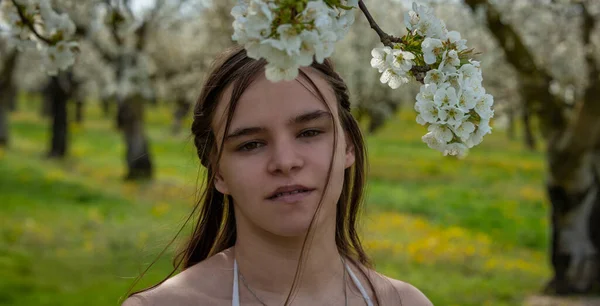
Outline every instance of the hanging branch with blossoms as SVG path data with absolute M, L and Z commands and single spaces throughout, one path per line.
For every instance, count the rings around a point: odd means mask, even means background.
M 362 0 L 240 0 L 232 10 L 234 32 L 232 39 L 245 47 L 249 57 L 257 59 L 264 58 L 268 63 L 265 69 L 266 78 L 274 82 L 296 79 L 300 67 L 310 66 L 314 59 L 320 63 L 333 54 L 335 43 L 345 37 L 354 21 L 354 9 L 359 7 L 384 46 L 372 50 L 371 66 L 381 73 L 380 81 L 394 89 L 413 80 L 422 84 L 414 107 L 418 114 L 416 118 L 417 123 L 426 126 L 429 132 L 421 138 L 429 147 L 451 156 L 464 157 L 470 148 L 482 142 L 484 136 L 492 131 L 489 122 L 493 115 L 493 97 L 483 89 L 480 62 L 471 59 L 475 52 L 467 47 L 459 32 L 448 31 L 444 22 L 435 17 L 431 8 L 413 3 L 412 9 L 404 15 L 404 25 L 408 33 L 401 37 L 392 36 L 384 32 L 375 21 Z
M 79 50 L 79 46 L 77 42 L 72 39 L 76 29 L 74 23 L 66 13 L 59 14 L 52 9 L 49 0 L 10 0 L 0 4 L 4 5 L 4 12 L 7 16 L 11 31 L 11 38 L 20 50 L 37 48 L 43 58 L 43 69 L 50 75 L 55 75 L 61 70 L 65 70 L 74 64 L 75 58 Z

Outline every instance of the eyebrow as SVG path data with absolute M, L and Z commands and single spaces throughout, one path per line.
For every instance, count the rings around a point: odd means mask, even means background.
M 330 112 L 322 110 L 315 110 L 299 115 L 288 120 L 287 125 L 295 125 L 308 122 L 322 118 L 327 117 L 332 118 L 332 114 Z M 237 128 L 225 138 L 225 142 L 237 138 L 244 136 L 256 134 L 266 131 L 266 128 L 258 126 L 259 127 L 253 127 Z

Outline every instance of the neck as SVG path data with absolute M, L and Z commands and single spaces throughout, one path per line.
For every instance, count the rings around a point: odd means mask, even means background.
M 289 238 L 277 237 L 245 228 L 243 231 L 239 231 L 234 249 L 234 255 L 238 263 L 240 272 L 253 290 L 265 292 L 273 296 L 287 296 L 292 285 L 298 265 L 304 239 L 304 234 L 300 237 Z M 322 228 L 316 227 L 312 241 L 308 240 L 301 267 L 300 276 L 296 284 L 298 295 L 318 296 L 329 290 L 337 290 L 332 288 L 341 286 L 344 270 L 335 241 L 335 224 L 328 225 L 321 224 Z

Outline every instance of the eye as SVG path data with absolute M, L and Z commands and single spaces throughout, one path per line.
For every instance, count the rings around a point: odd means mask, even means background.
M 237 151 L 247 152 L 252 151 L 258 148 L 259 148 L 260 142 L 248 142 L 238 148 Z
M 322 133 L 321 131 L 317 130 L 308 130 L 301 133 L 300 136 L 309 137 L 314 137 Z

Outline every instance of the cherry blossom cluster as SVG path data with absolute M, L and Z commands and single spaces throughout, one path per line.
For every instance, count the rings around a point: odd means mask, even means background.
M 66 12 L 61 14 L 54 11 L 49 0 L 12 0 L 10 1 L 2 1 L 4 17 L 9 24 L 11 32 L 11 38 L 20 49 L 33 48 L 37 48 L 44 59 L 44 70 L 51 75 L 55 75 L 61 70 L 65 70 L 74 64 L 76 55 L 78 51 L 78 42 L 71 40 L 76 30 L 75 25 Z
M 466 40 L 462 39 L 459 32 L 447 30 L 444 22 L 435 17 L 432 10 L 426 6 L 413 3 L 413 9 L 405 14 L 405 23 L 408 33 L 398 43 L 394 43 L 393 47 L 373 48 L 371 66 L 381 73 L 380 81 L 395 89 L 415 78 L 418 72 L 414 67 L 426 67 L 426 72 L 414 107 L 418 114 L 415 121 L 428 128 L 428 133 L 421 138 L 429 147 L 448 155 L 462 157 L 466 155 L 469 149 L 482 142 L 484 136 L 491 132 L 490 120 L 493 116 L 493 96 L 486 93 L 482 85 L 482 75 L 479 62 L 469 58 L 473 51 L 467 48 Z
M 268 79 L 274 82 L 285 80 L 293 80 L 298 74 L 298 68 L 312 64 L 313 58 L 320 63 L 326 58 L 333 54 L 335 42 L 344 38 L 355 20 L 353 8 L 358 7 L 358 0 L 239 0 L 238 4 L 232 9 L 231 14 L 235 19 L 233 23 L 234 32 L 232 39 L 245 47 L 249 57 L 256 59 L 265 58 L 268 62 L 265 72 Z

